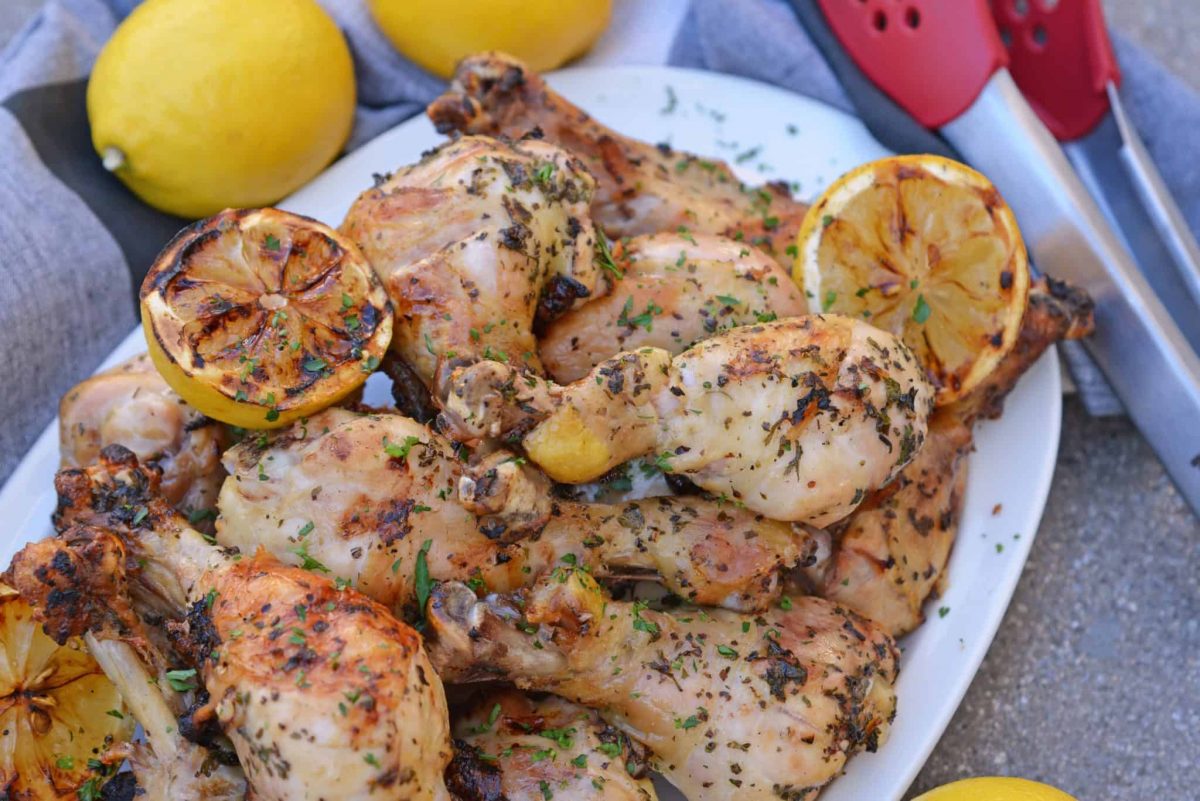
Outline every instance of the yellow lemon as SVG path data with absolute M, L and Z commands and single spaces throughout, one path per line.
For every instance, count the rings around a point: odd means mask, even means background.
M 454 0 L 369 0 L 369 6 L 379 26 L 402 54 L 426 69 L 443 77 L 451 77 L 458 61 L 471 53 L 483 50 L 502 50 L 519 58 L 535 71 L 550 70 L 585 53 L 607 27 L 611 11 L 611 0 Z
M 106 771 L 97 769 L 96 759 L 111 746 L 131 739 L 134 725 L 116 689 L 78 639 L 72 639 L 60 646 L 44 633 L 31 608 L 9 587 L 0 583 L 0 795 L 25 801 L 58 801 L 87 796 L 98 798 Z
M 311 179 L 339 153 L 351 130 L 355 101 L 354 73 L 349 49 L 339 29 L 314 0 L 147 0 L 124 21 L 98 56 L 86 93 L 93 144 L 105 163 L 135 194 L 156 208 L 188 218 L 204 217 L 226 208 L 271 204 Z
M 167 383 L 187 402 L 207 416 L 235 426 L 258 429 L 278 427 L 314 413 L 342 399 L 361 386 L 385 354 L 392 335 L 392 306 L 379 280 L 355 244 L 320 222 L 274 209 L 229 210 L 184 229 L 168 245 L 149 270 L 141 289 L 141 315 L 151 359 Z
M 963 396 L 985 379 L 1016 342 L 1027 301 L 1030 275 L 1025 247 L 1013 213 L 994 186 L 981 174 L 960 163 L 932 155 L 890 157 L 858 167 L 835 181 L 808 211 L 799 231 L 793 276 L 807 297 L 811 310 L 854 316 L 901 337 L 917 356 L 936 390 L 936 404 L 943 405 Z
M 935 789 L 921 795 L 914 801 L 1076 801 L 1073 797 L 1048 785 L 1024 779 L 1004 777 L 981 777 L 954 782 Z

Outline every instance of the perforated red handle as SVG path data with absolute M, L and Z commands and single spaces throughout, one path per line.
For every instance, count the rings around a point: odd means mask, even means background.
M 862 71 L 881 89 L 922 124 L 934 129 L 957 117 L 972 104 L 995 71 L 1007 65 L 1007 54 L 999 37 L 986 0 L 817 0 L 834 34 Z
M 1100 0 L 994 0 L 993 16 L 1010 56 L 1010 71 L 1028 101 L 1052 133 L 1060 140 L 1075 139 L 1091 131 L 1109 109 L 1106 87 L 1109 82 L 1119 83 L 1120 75 L 1107 32 Z

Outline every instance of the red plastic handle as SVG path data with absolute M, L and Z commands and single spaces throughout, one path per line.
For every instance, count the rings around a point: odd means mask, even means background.
M 1109 109 L 1106 87 L 1110 81 L 1119 84 L 1120 75 L 1108 35 L 1100 0 L 995 0 L 993 7 L 994 18 L 1010 56 L 1010 71 L 1029 103 L 1053 134 L 1060 140 L 1075 139 L 1091 131 Z
M 957 117 L 973 103 L 991 76 L 1009 60 L 985 0 L 817 0 L 836 37 L 861 69 L 883 91 L 926 127 L 937 128 Z

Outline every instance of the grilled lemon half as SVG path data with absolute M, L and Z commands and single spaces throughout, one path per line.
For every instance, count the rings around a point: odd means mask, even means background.
M 812 310 L 855 316 L 901 337 L 917 356 L 936 390 L 936 403 L 941 406 L 963 396 L 985 379 L 1016 342 L 1028 297 L 1030 274 L 1025 246 L 1012 211 L 986 177 L 964 165 L 935 155 L 889 157 L 862 166 L 837 179 L 809 210 L 799 231 L 793 276 L 807 297 Z
M 152 361 L 170 386 L 201 413 L 234 426 L 258 429 L 279 427 L 330 406 L 361 386 L 385 354 L 392 334 L 392 306 L 381 283 L 357 247 L 328 226 L 302 216 L 270 208 L 253 210 L 228 210 L 186 228 L 171 241 L 152 266 L 140 289 L 142 322 Z
M 125 710 L 117 689 L 111 684 L 79 639 L 73 639 L 60 647 L 43 632 L 31 609 L 12 588 L 0 583 L 0 794 L 17 801 L 56 801 L 75 798 L 81 786 L 98 781 L 88 762 L 97 758 L 113 744 L 130 740 L 134 725 Z

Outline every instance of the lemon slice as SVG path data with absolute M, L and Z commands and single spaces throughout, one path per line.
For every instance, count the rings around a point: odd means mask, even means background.
M 991 372 L 1016 341 L 1027 300 L 1030 277 L 1026 250 L 1013 214 L 994 186 L 981 174 L 958 162 L 931 155 L 890 157 L 861 166 L 838 179 L 809 210 L 799 232 L 793 276 L 807 296 L 811 310 L 856 316 L 901 337 L 914 351 L 936 389 L 936 404 L 943 405 L 965 395 Z
M 129 740 L 133 732 L 132 718 L 127 715 L 119 694 L 77 638 L 60 647 L 43 632 L 32 611 L 14 590 L 0 583 L 0 795 L 24 801 L 55 801 L 75 798 L 78 790 L 98 776 L 88 765 L 112 745 Z
M 182 230 L 158 257 L 141 286 L 142 320 L 151 358 L 167 383 L 186 401 L 206 416 L 243 428 L 274 428 L 326 408 L 360 387 L 385 354 L 392 332 L 392 306 L 380 282 L 357 247 L 332 229 L 314 220 L 274 209 L 225 211 Z

